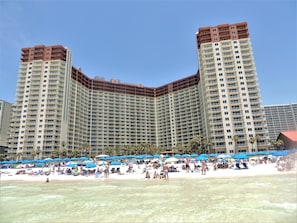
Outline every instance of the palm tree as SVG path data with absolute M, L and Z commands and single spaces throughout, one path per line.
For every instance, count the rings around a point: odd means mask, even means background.
M 81 149 L 81 156 L 86 156 L 86 155 L 88 151 L 88 149 L 89 151 L 91 147 L 90 146 L 87 142 L 86 142 L 82 144 Z
M 199 135 L 195 137 L 190 141 L 190 152 L 198 152 L 196 153 L 201 154 L 203 152 L 202 145 L 202 137 Z
M 284 147 L 284 143 L 281 139 L 277 139 L 276 144 L 277 149 L 280 150 L 283 145 Z
M 34 150 L 30 152 L 30 154 L 32 157 L 32 159 L 35 159 L 36 155 L 37 155 L 36 150 Z
M 253 146 L 256 141 L 256 137 L 253 137 L 249 139 L 249 143 L 251 143 L 252 147 L 252 151 L 254 151 L 254 150 Z
M 185 154 L 186 152 L 185 153 L 186 149 L 183 144 L 184 143 L 178 142 L 176 146 L 177 147 L 175 147 L 178 152 L 178 153 Z
M 72 157 L 78 157 L 80 153 L 80 151 L 76 149 L 72 151 Z
M 68 155 L 68 150 L 66 149 L 66 145 L 67 145 L 65 141 L 63 141 L 61 142 L 62 150 L 62 156 L 63 156 L 67 157 Z
M 5 154 L 0 154 L 0 161 L 4 161 L 5 159 Z
M 239 138 L 238 135 L 234 135 L 232 138 L 234 142 L 234 153 L 236 153 L 236 146 Z
M 205 143 L 205 144 L 207 148 L 207 151 L 209 154 L 212 146 L 213 145 L 215 144 L 212 142 L 212 138 L 210 138 L 206 140 Z
M 23 153 L 21 152 L 17 152 L 16 156 L 17 158 L 17 160 L 21 160 Z

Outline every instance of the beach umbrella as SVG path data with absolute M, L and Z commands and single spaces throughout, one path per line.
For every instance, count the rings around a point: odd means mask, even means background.
M 200 154 L 200 156 L 207 157 L 209 155 L 205 154 Z
M 178 159 L 174 157 L 171 157 L 167 159 L 164 161 L 167 163 L 177 162 L 179 159 Z
M 242 153 L 237 153 L 239 154 L 235 154 L 233 158 L 236 159 L 248 159 L 248 156 L 247 155 Z
M 271 155 L 276 156 L 285 156 L 289 154 L 288 151 L 289 150 L 284 150 L 282 151 L 277 151 L 272 153 Z
M 222 159 L 232 158 L 231 155 L 225 154 L 221 154 L 217 156 L 217 158 Z
M 132 159 L 137 157 L 134 155 L 128 155 L 127 158 Z
M 192 156 L 189 154 L 184 154 L 181 156 L 186 158 Z
M 53 161 L 58 162 L 64 161 L 60 158 L 54 158 Z
M 160 154 L 154 154 L 153 157 L 156 158 L 160 158 Z
M 98 166 L 94 163 L 90 163 L 86 164 L 85 168 L 90 169 L 91 168 L 95 168 Z
M 212 157 L 216 157 L 218 155 L 216 154 L 210 154 L 207 156 Z
M 47 162 L 52 162 L 54 160 L 51 158 L 45 158 L 44 161 Z
M 95 163 L 91 160 L 86 160 L 82 162 L 84 163 L 83 164 Z
M 22 160 L 21 163 L 24 164 L 28 164 L 33 162 L 30 160 Z
M 117 161 L 113 161 L 109 164 L 112 165 L 121 165 L 122 163 Z
M 261 151 L 257 152 L 256 151 L 255 155 L 269 155 L 269 152 Z
M 208 160 L 208 157 L 204 156 L 200 156 L 196 158 L 196 161 L 199 161 L 206 160 L 204 161 Z
M 175 154 L 174 157 L 179 158 L 181 157 L 181 154 Z
M 66 164 L 66 167 L 73 167 L 77 166 L 77 163 L 71 162 L 70 162 Z
M 89 160 L 89 158 L 85 157 L 80 157 L 79 160 Z
M 69 160 L 74 161 L 80 160 L 78 158 L 74 157 Z
M 62 160 L 66 162 L 67 162 L 71 159 L 67 157 Z
M 148 154 L 147 154 L 143 156 L 145 157 L 143 158 L 150 159 L 154 158 L 154 156 L 149 154 Z
M 191 153 L 191 157 L 198 157 L 198 154 L 193 153 L 192 155 Z
M 11 160 L 7 162 L 9 163 L 7 164 L 17 164 L 19 162 L 15 160 Z

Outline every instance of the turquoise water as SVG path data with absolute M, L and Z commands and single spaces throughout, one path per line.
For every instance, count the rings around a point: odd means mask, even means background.
M 281 176 L 257 177 L 225 178 L 209 179 L 211 178 L 158 180 L 111 180 L 60 182 L 41 183 L 33 182 L 1 182 L 0 199 L 0 223 L 32 223 L 55 222 L 59 223 L 118 222 L 188 222 L 219 223 L 223 222 L 250 223 L 256 222 L 275 223 L 296 223 L 297 215 L 296 175 L 283 175 Z

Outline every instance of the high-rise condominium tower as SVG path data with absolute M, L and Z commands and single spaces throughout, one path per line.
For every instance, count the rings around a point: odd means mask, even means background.
M 294 103 L 290 104 L 276 105 L 264 106 L 264 108 L 267 121 L 268 130 L 269 134 L 269 138 L 273 140 L 276 140 L 280 133 L 286 131 L 292 131 L 297 130 L 297 103 Z
M 170 148 L 179 145 L 187 146 L 193 138 L 200 136 L 208 146 L 208 152 L 223 153 L 233 153 L 243 151 L 257 151 L 266 149 L 266 141 L 268 136 L 265 118 L 261 104 L 256 72 L 246 23 L 200 28 L 197 37 L 200 71 L 195 74 L 162 86 L 154 88 L 145 87 L 141 85 L 122 83 L 118 80 L 107 81 L 102 78 L 88 78 L 80 68 L 72 67 L 70 50 L 61 46 L 38 46 L 22 49 L 22 53 L 17 90 L 17 98 L 11 124 L 11 133 L 9 139 L 10 156 L 33 157 L 49 157 L 53 151 L 63 149 L 70 151 L 91 149 L 95 153 L 102 153 L 108 146 L 123 151 L 126 146 L 149 144 L 164 149 Z M 253 140 L 257 138 L 257 143 L 248 143 Z
M 203 129 L 207 138 L 211 138 L 216 152 L 225 151 L 230 153 L 247 151 L 251 152 L 263 149 L 267 146 L 268 133 L 266 121 L 263 108 L 261 106 L 260 94 L 254 60 L 251 43 L 246 22 L 231 25 L 227 24 L 211 27 L 206 27 L 200 28 L 196 35 L 199 57 L 200 79 L 199 87 L 202 97 L 203 106 L 201 107 L 203 115 Z

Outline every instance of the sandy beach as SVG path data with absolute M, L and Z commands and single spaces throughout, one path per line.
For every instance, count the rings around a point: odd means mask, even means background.
M 49 175 L 42 175 L 36 174 L 32 175 L 27 173 L 23 174 L 15 174 L 20 169 L 1 169 L 1 175 L 0 179 L 2 182 L 9 181 L 29 181 L 46 182 L 47 178 L 49 182 L 58 181 L 67 181 L 102 180 L 163 180 L 165 179 L 153 179 L 152 175 L 150 179 L 145 179 L 145 174 L 141 171 L 130 173 L 120 173 L 122 174 L 114 173 L 110 173 L 107 179 L 103 173 L 99 176 L 94 174 L 73 176 L 73 175 L 60 174 L 56 172 Z M 255 166 L 251 166 L 247 169 L 220 169 L 214 170 L 210 167 L 204 176 L 199 172 L 186 172 L 185 170 L 181 170 L 178 172 L 169 172 L 169 179 L 201 179 L 205 178 L 236 177 L 258 176 L 277 175 L 289 174 L 297 177 L 297 172 L 295 167 L 293 170 L 287 171 L 279 171 L 275 163 L 268 164 L 260 164 Z M 151 170 L 151 175 L 153 174 Z

